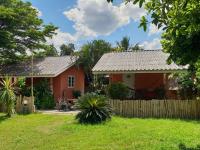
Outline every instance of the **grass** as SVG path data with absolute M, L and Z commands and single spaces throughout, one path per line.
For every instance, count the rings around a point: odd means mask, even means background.
M 196 147 L 200 142 L 200 122 L 196 121 L 170 120 L 158 119 L 139 119 L 135 118 L 131 119 L 127 118 L 113 117 L 111 121 L 100 125 L 80 125 L 75 121 L 73 116 L 55 115 L 44 115 L 40 114 L 22 115 L 17 115 L 9 119 L 0 114 L 0 149 L 5 150 L 9 150 L 14 149 L 19 150 L 26 149 L 41 149 L 48 150 L 53 149 L 86 150 L 157 150 L 177 150 L 180 143 L 184 143 L 189 147 Z

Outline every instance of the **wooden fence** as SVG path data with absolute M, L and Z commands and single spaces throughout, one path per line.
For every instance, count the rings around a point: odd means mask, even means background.
M 145 118 L 149 117 L 156 118 L 173 118 L 192 119 L 200 119 L 200 100 L 122 100 L 124 101 L 118 100 L 109 100 L 109 102 L 115 114 L 127 117 L 134 117 Z
M 34 97 L 33 98 L 31 97 L 26 97 L 18 96 L 16 100 L 16 102 L 15 109 L 16 113 L 31 113 L 35 112 Z M 6 111 L 6 107 L 1 103 L 0 104 L 0 112 L 4 112 Z M 25 101 L 26 103 L 26 104 L 24 103 Z

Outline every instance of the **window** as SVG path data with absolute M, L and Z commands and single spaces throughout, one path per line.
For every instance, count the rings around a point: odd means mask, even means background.
M 73 76 L 68 76 L 68 86 L 69 88 L 73 88 L 75 83 L 75 77 Z

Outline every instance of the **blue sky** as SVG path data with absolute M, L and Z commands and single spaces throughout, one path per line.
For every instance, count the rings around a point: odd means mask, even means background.
M 143 30 L 138 28 L 139 22 L 139 18 L 143 15 L 145 15 L 145 10 L 134 5 L 130 3 L 126 5 L 120 0 L 116 0 L 115 4 L 109 4 L 104 0 L 25 0 L 31 2 L 33 6 L 39 11 L 39 17 L 43 19 L 44 23 L 52 23 L 59 28 L 57 35 L 50 40 L 48 40 L 49 43 L 53 43 L 57 48 L 63 43 L 67 44 L 71 42 L 75 44 L 77 48 L 80 48 L 82 44 L 95 39 L 103 39 L 115 45 L 116 41 L 121 40 L 123 36 L 129 36 L 132 44 L 139 43 L 146 49 L 156 49 L 160 48 L 160 35 L 161 31 L 154 26 L 150 24 L 148 31 L 144 32 Z

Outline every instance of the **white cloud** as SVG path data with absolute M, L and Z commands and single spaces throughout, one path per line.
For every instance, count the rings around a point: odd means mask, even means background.
M 150 50 L 157 49 L 161 49 L 160 39 L 156 38 L 151 41 L 144 41 L 142 44 L 145 50 Z
M 158 34 L 162 32 L 162 28 L 158 29 L 158 27 L 156 25 L 152 24 L 150 24 L 149 29 L 148 35 L 150 36 L 154 34 Z
M 132 18 L 135 22 L 136 21 L 143 15 L 145 15 L 145 10 L 137 6 L 130 3 L 127 4 L 123 3 L 118 6 L 114 6 L 113 4 L 109 3 L 108 4 L 106 0 L 77 0 L 77 5 L 73 8 L 63 12 L 64 15 L 70 20 L 74 22 L 74 26 L 73 26 L 76 31 L 76 36 L 79 37 L 91 37 L 89 36 L 95 37 L 99 35 L 108 35 L 115 31 L 116 29 L 128 24 Z
M 32 6 L 32 8 L 34 8 L 37 12 L 39 17 L 43 16 L 42 15 L 42 12 L 36 7 Z
M 47 41 L 48 44 L 52 44 L 56 47 L 55 48 L 59 50 L 61 45 L 64 44 L 73 43 L 77 40 L 76 37 L 77 36 L 70 35 L 72 34 L 66 32 L 62 32 L 62 31 L 58 29 L 57 31 L 56 29 L 56 32 L 57 34 L 53 36 L 53 38 L 52 39 L 48 38 Z

